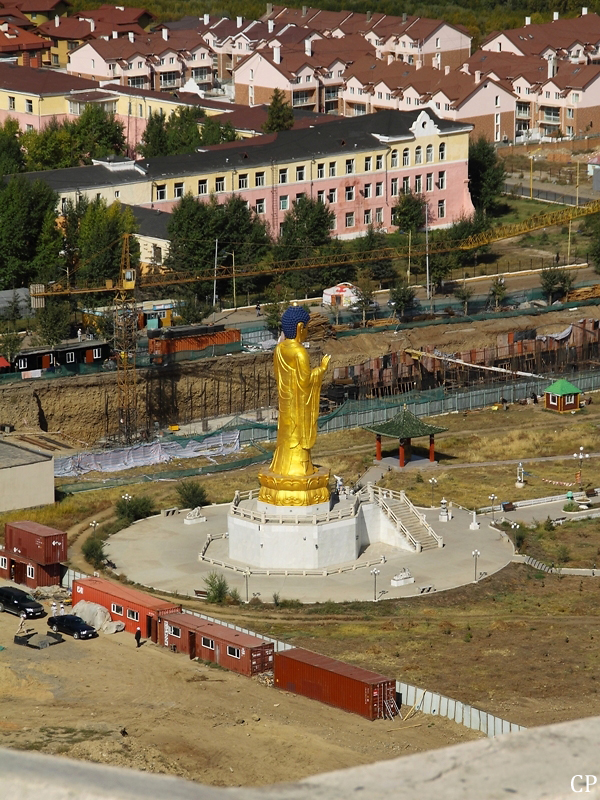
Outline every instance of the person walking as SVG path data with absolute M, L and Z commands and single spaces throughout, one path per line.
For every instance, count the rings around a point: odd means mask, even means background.
M 23 610 L 20 614 L 20 623 L 17 630 L 15 635 L 17 636 L 22 633 L 26 633 L 26 614 Z
M 77 333 L 79 343 L 80 342 L 82 341 L 82 331 L 81 327 L 79 327 Z
M 138 649 L 141 645 L 141 631 L 140 627 L 137 627 L 135 635 L 136 646 Z
M 261 306 L 259 301 L 256 305 L 256 316 L 259 317 L 261 316 Z
M 61 616 L 65 614 L 65 607 L 63 602 L 61 602 L 60 607 L 60 612 L 59 612 Z
M 55 600 L 53 600 L 51 607 L 51 616 L 54 617 L 57 615 L 57 604 Z

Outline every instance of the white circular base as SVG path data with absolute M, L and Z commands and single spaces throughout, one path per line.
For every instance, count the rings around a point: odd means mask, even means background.
M 256 500 L 256 512 L 265 512 L 272 517 L 285 516 L 295 517 L 310 516 L 314 514 L 327 513 L 331 508 L 331 499 L 321 503 L 308 506 L 280 506 L 258 500 Z

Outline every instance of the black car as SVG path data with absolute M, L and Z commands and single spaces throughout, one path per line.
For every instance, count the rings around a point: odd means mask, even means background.
M 31 595 L 24 591 L 13 587 L 5 586 L 0 587 L 0 612 L 5 611 L 12 613 L 16 615 L 20 615 L 24 612 L 27 618 L 40 617 L 44 615 L 44 611 L 43 606 L 34 599 Z
M 92 638 L 98 635 L 95 628 L 87 624 L 78 615 L 66 614 L 64 615 L 59 615 L 49 618 L 47 622 L 48 626 L 54 631 L 72 635 L 74 639 Z

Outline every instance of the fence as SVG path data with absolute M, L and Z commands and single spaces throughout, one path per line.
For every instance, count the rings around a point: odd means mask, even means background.
M 69 568 L 67 568 L 65 572 L 61 578 L 61 583 L 60 585 L 64 588 L 71 590 L 74 580 L 84 579 L 89 577 L 89 575 L 80 572 Z

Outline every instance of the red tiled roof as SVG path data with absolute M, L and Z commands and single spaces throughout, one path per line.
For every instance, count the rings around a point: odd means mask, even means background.
M 8 23 L 3 23 L 2 26 L 6 25 L 6 30 L 0 29 L 0 52 L 9 52 L 39 50 L 44 50 L 50 48 L 50 43 L 46 40 L 29 31 Z
M 76 90 L 93 89 L 99 86 L 98 82 L 81 78 L 61 72 L 45 69 L 38 69 L 10 64 L 0 63 L 0 89 L 10 89 L 17 92 L 25 92 L 37 95 L 68 93 L 71 89 Z
M 549 48 L 554 50 L 567 49 L 578 42 L 582 44 L 597 44 L 600 40 L 600 17 L 596 14 L 587 14 L 576 18 L 562 19 L 542 24 L 524 26 L 516 29 L 507 30 L 502 33 L 513 43 L 517 49 L 525 55 L 537 55 Z M 501 34 L 496 32 L 485 39 L 484 44 L 488 43 Z
M 70 7 L 71 3 L 66 0 L 18 0 L 19 7 L 24 13 L 47 12 L 51 12 L 62 2 L 63 5 Z
M 126 60 L 138 55 L 146 56 L 159 55 L 169 50 L 173 51 L 192 50 L 200 46 L 210 48 L 198 32 L 187 30 L 169 31 L 169 37 L 165 40 L 160 33 L 149 34 L 145 33 L 141 36 L 136 36 L 133 43 L 126 37 L 110 38 L 109 40 L 97 39 L 88 43 L 94 50 L 106 60 Z
M 103 5 L 96 9 L 92 10 L 77 11 L 75 15 L 81 18 L 90 18 L 98 22 L 104 22 L 111 25 L 118 24 L 125 24 L 138 23 L 141 17 L 146 15 L 152 19 L 156 19 L 155 15 L 146 9 L 140 8 L 127 7 L 107 5 Z

